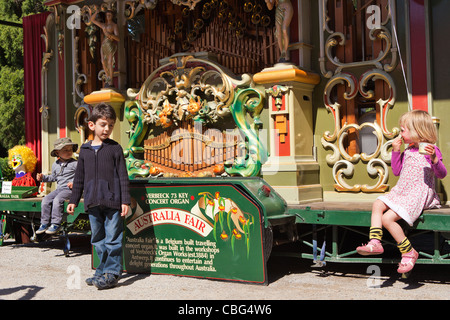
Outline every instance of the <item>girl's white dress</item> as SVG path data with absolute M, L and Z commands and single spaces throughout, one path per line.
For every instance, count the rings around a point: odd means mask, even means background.
M 424 209 L 436 208 L 440 208 L 440 201 L 435 189 L 435 180 L 436 176 L 429 159 L 429 157 L 419 153 L 417 148 L 409 147 L 404 152 L 400 177 L 397 183 L 388 194 L 378 197 L 383 202 L 411 226 L 422 213 Z M 440 153 L 436 147 L 436 152 L 440 157 Z

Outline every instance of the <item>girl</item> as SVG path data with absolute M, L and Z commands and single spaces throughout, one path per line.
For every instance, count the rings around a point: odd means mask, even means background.
M 357 252 L 362 255 L 376 255 L 384 252 L 381 242 L 383 233 L 382 227 L 386 228 L 395 240 L 402 255 L 398 270 L 399 273 L 406 273 L 412 270 L 419 254 L 411 245 L 397 221 L 403 218 L 411 227 L 424 209 L 440 207 L 440 201 L 435 189 L 435 177 L 441 179 L 446 176 L 447 171 L 442 161 L 442 155 L 439 149 L 433 145 L 437 139 L 437 132 L 430 115 L 426 111 L 414 110 L 403 114 L 400 118 L 399 123 L 401 130 L 400 136 L 393 141 L 391 165 L 393 174 L 400 177 L 395 187 L 387 194 L 379 197 L 374 203 L 372 209 L 371 224 L 368 244 L 356 248 Z M 425 154 L 419 153 L 419 142 L 425 142 L 429 143 L 425 148 Z M 404 152 L 399 152 L 403 141 L 408 146 Z

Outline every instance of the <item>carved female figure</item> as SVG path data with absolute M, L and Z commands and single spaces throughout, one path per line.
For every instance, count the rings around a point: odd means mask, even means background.
M 267 6 L 269 10 L 272 10 L 275 5 L 276 7 L 275 17 L 276 23 L 276 35 L 281 53 L 280 57 L 279 62 L 285 62 L 289 60 L 288 54 L 289 38 L 288 29 L 292 19 L 293 15 L 293 8 L 290 0 L 265 0 Z
M 103 33 L 103 39 L 101 47 L 101 57 L 103 68 L 105 72 L 106 77 L 105 82 L 105 87 L 112 87 L 113 85 L 114 62 L 114 57 L 117 50 L 117 43 L 119 40 L 119 35 L 118 28 L 117 24 L 113 22 L 113 11 L 109 10 L 106 11 L 106 18 L 104 24 L 96 20 L 98 9 L 96 12 L 91 16 L 90 21 L 95 24 L 102 29 Z

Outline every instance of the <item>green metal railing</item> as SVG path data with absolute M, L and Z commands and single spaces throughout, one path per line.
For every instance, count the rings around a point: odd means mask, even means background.
M 343 248 L 344 240 L 349 240 L 367 237 L 370 225 L 371 212 L 365 211 L 321 210 L 313 210 L 307 207 L 302 209 L 294 208 L 288 208 L 287 215 L 295 216 L 300 229 L 311 228 L 299 235 L 299 241 L 305 247 L 312 249 L 312 253 L 305 250 L 301 252 L 276 252 L 277 255 L 311 259 L 317 262 L 317 267 L 328 262 L 363 263 L 400 263 L 400 255 L 396 255 L 394 250 L 394 255 L 385 254 L 378 256 L 361 256 L 356 251 L 356 247 L 360 244 L 355 242 L 353 248 L 348 250 L 349 244 Z M 432 240 L 432 248 L 421 249 L 419 240 L 416 241 L 419 254 L 418 264 L 450 264 L 450 214 L 439 211 L 432 210 L 424 212 L 414 227 L 405 226 L 412 244 L 418 236 L 429 236 Z M 387 237 L 383 242 L 386 248 L 396 248 L 396 243 Z M 323 242 L 317 240 L 320 233 L 323 237 Z M 331 241 L 327 241 L 327 236 L 331 231 Z

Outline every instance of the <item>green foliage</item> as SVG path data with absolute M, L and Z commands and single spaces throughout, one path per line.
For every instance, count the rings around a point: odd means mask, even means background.
M 0 25 L 0 128 L 0 149 L 0 153 L 4 153 L 4 149 L 9 149 L 16 145 L 25 143 L 24 99 L 23 43 L 23 29 L 19 27 Z M 24 16 L 41 12 L 48 10 L 43 4 L 44 0 L 8 0 L 6 1 L 0 1 L 0 20 L 18 23 L 21 24 Z
M 0 66 L 8 66 L 19 69 L 23 69 L 23 30 L 20 28 L 2 25 L 0 25 Z
M 3 19 L 14 22 L 21 22 L 22 17 L 32 14 L 40 13 L 49 10 L 44 4 L 44 0 L 4 0 L 0 2 L 0 18 Z
M 4 65 L 0 70 L 0 114 L 2 115 L 0 118 L 0 142 L 4 148 L 9 149 L 18 144 L 25 144 L 25 125 L 23 109 L 24 103 L 24 86 L 24 73 L 22 69 L 15 69 Z
M 10 66 L 16 68 L 23 68 L 23 32 L 22 28 L 3 25 L 0 25 L 0 66 Z M 18 1 L 0 1 L 0 19 L 11 22 L 21 23 L 21 17 L 22 13 L 21 6 Z
M 23 0 L 19 2 L 21 2 L 22 16 L 27 16 L 27 15 L 39 13 L 43 12 L 48 11 L 48 8 L 43 4 L 44 0 Z
M 8 162 L 8 158 L 7 157 L 5 158 L 0 158 L 0 167 L 2 174 L 3 180 L 6 181 L 11 181 L 14 179 L 15 175 L 15 171 L 9 166 Z
M 17 2 L 19 1 L 14 1 L 9 0 L 5 1 L 1 1 L 0 4 L 0 18 L 9 21 L 15 22 L 19 22 L 22 15 L 21 6 L 22 5 Z

